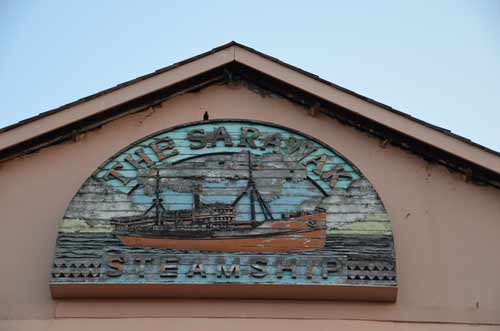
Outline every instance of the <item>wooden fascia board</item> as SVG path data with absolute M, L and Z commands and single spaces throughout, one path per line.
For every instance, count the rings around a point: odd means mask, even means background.
M 53 299 L 98 298 L 218 298 L 247 299 L 284 299 L 307 300 L 335 300 L 385 302 L 390 303 L 397 301 L 398 286 L 362 285 L 281 285 L 260 283 L 248 284 L 223 283 L 205 284 L 198 284 L 194 283 L 188 284 L 144 284 L 139 283 L 133 284 L 117 284 L 87 283 L 59 284 L 51 283 L 50 288 Z
M 298 70 L 285 65 L 233 43 L 214 52 L 157 74 L 153 74 L 147 78 L 132 83 L 86 101 L 78 103 L 63 110 L 34 120 L 7 131 L 0 133 L 0 151 L 7 148 L 88 117 L 99 113 L 150 93 L 177 83 L 215 68 L 235 61 L 298 88 L 311 94 L 347 109 L 357 114 L 400 132 L 429 145 L 448 152 L 466 160 L 496 172 L 500 174 L 500 157 L 411 119 L 398 114 L 347 92 L 302 73 Z
M 114 107 L 118 106 L 126 102 L 172 85 L 215 68 L 234 61 L 234 46 L 230 46 L 216 52 L 150 77 L 120 88 L 87 101 L 75 105 L 56 113 L 45 116 L 10 130 L 0 133 L 0 150 L 10 147 L 32 138 L 43 134 Z
M 398 131 L 427 144 L 446 151 L 468 161 L 500 173 L 500 157 L 431 128 L 372 103 L 310 77 L 290 68 L 240 47 L 236 46 L 235 51 L 235 61 L 257 70 L 318 97 L 338 105 L 367 118 Z

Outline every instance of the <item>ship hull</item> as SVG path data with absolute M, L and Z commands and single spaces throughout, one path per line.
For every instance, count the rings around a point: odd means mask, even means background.
M 326 213 L 321 212 L 314 215 L 309 215 L 289 220 L 266 221 L 252 230 L 236 230 L 229 232 L 219 232 L 209 236 L 198 238 L 180 237 L 173 235 L 162 235 L 135 233 L 121 233 L 116 235 L 125 246 L 136 247 L 142 247 L 219 252 L 289 252 L 322 249 L 325 245 L 326 227 Z
M 183 250 L 192 250 L 222 252 L 285 252 L 311 250 L 323 248 L 325 244 L 325 230 L 318 230 L 301 233 L 295 233 L 266 237 L 244 238 L 229 238 L 191 239 L 159 238 L 150 237 L 130 236 L 118 236 L 124 245 L 135 247 L 144 247 L 163 248 Z

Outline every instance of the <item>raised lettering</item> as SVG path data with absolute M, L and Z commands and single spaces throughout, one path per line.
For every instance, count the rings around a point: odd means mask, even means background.
M 286 263 L 281 263 L 277 264 L 276 270 L 276 274 L 277 278 L 281 279 L 283 277 L 283 273 L 287 271 L 291 273 L 291 277 L 294 279 L 297 278 L 296 267 L 296 261 L 295 259 Z
M 108 277 L 119 277 L 122 275 L 123 269 L 123 263 L 126 261 L 121 257 L 109 257 L 107 261 L 107 267 L 112 269 L 115 271 L 107 271 L 107 273 L 106 273 Z
M 240 143 L 239 141 L 238 147 L 249 147 L 253 149 L 258 148 L 256 144 L 255 145 L 255 140 L 260 136 L 260 132 L 258 129 L 249 127 L 243 127 L 241 128 L 240 139 Z
M 149 146 L 154 152 L 156 155 L 159 161 L 172 157 L 179 154 L 179 152 L 175 149 L 173 149 L 175 145 L 174 141 L 169 137 L 166 137 L 156 142 L 151 143 Z M 164 152 L 162 151 L 169 150 L 173 148 L 172 152 L 169 154 L 162 153 Z
M 194 129 L 190 131 L 189 131 L 187 135 L 187 139 L 190 141 L 198 144 L 190 144 L 190 148 L 193 149 L 201 149 L 205 147 L 207 143 L 207 138 L 205 134 L 205 130 L 203 129 Z
M 217 127 L 213 132 L 211 136 L 211 138 L 210 145 L 207 147 L 216 147 L 217 143 L 217 141 L 222 140 L 224 141 L 224 146 L 227 147 L 232 147 L 233 145 L 231 138 L 227 131 L 225 127 Z
M 279 133 L 275 133 L 273 134 L 269 134 L 262 138 L 260 138 L 263 144 L 259 149 L 264 150 L 269 146 L 273 147 L 273 153 L 280 153 L 281 149 L 281 144 L 282 138 L 280 134 Z
M 330 273 L 332 273 L 334 274 L 338 272 L 340 268 L 340 266 L 338 262 L 336 261 L 328 260 L 323 264 L 322 273 L 322 278 L 324 279 L 328 279 Z
M 306 166 L 310 164 L 314 164 L 316 166 L 313 171 L 317 176 L 321 175 L 322 170 L 327 160 L 327 156 L 326 154 L 322 154 L 318 156 L 303 162 L 303 165 Z
M 123 166 L 118 160 L 114 166 L 104 175 L 104 179 L 107 180 L 114 178 L 119 180 L 125 185 L 129 184 L 127 183 L 132 179 L 124 177 L 122 174 L 117 171 L 118 170 L 123 168 Z
M 329 186 L 334 189 L 338 180 L 338 179 L 343 178 L 348 179 L 352 179 L 351 175 L 345 172 L 342 166 L 336 166 L 336 167 L 322 174 L 321 177 L 323 180 L 328 181 L 329 179 Z
M 135 261 L 135 263 L 139 264 L 138 268 L 136 268 L 137 275 L 142 278 L 145 276 L 145 269 L 146 263 L 150 263 L 154 260 L 152 258 L 148 257 L 136 257 L 134 261 Z
M 290 137 L 287 142 L 286 149 L 287 151 L 292 157 L 295 161 L 299 162 L 313 153 L 319 149 L 311 143 L 303 140 L 299 140 L 294 137 Z
M 307 276 L 308 279 L 312 279 L 313 277 L 313 263 L 311 261 L 307 261 L 307 268 L 306 272 Z
M 218 266 L 217 264 L 217 277 L 220 278 L 223 276 L 227 277 L 225 278 L 230 278 L 234 274 L 235 278 L 239 278 L 240 276 L 240 267 L 238 264 L 234 264 L 229 267 L 228 266 L 219 264 Z
M 265 266 L 267 265 L 267 261 L 263 259 L 257 259 L 251 264 L 251 268 L 255 270 L 251 272 L 251 276 L 257 278 L 262 278 L 266 276 L 267 274 Z
M 192 277 L 197 274 L 201 275 L 200 276 L 205 278 L 206 276 L 204 265 L 201 263 L 196 263 L 194 264 L 193 264 L 190 270 L 187 274 L 188 277 Z
M 176 257 L 167 257 L 164 262 L 166 262 L 160 266 L 160 277 L 175 278 L 178 276 L 178 267 L 179 259 Z
M 142 148 L 139 149 L 138 149 L 134 152 L 139 158 L 138 160 L 134 159 L 131 155 L 127 155 L 126 159 L 124 160 L 131 164 L 134 168 L 139 169 L 141 168 L 141 163 L 146 163 L 147 167 L 151 167 L 155 164 L 154 163 L 144 152 Z

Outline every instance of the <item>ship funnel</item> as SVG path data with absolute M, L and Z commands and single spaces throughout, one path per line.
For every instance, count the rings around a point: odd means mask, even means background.
M 200 196 L 198 192 L 194 191 L 196 192 L 193 192 L 193 201 L 194 209 L 197 210 L 199 209 L 201 204 L 200 200 Z

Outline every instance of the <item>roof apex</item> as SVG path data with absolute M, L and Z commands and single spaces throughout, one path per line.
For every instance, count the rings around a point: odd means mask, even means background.
M 356 115 L 409 136 L 413 139 L 487 169 L 500 176 L 500 153 L 475 143 L 467 139 L 454 134 L 450 131 L 427 123 L 383 104 L 325 80 L 318 76 L 288 64 L 235 41 L 231 41 L 209 51 L 110 88 L 0 129 L 0 155 L 0 160 L 9 158 L 22 154 L 24 144 L 33 139 L 53 133 L 60 129 L 96 115 L 102 114 L 133 100 L 155 93 L 160 90 L 189 80 L 232 63 L 240 64 L 316 97 L 348 110 Z M 11 149 L 18 153 L 10 153 Z

